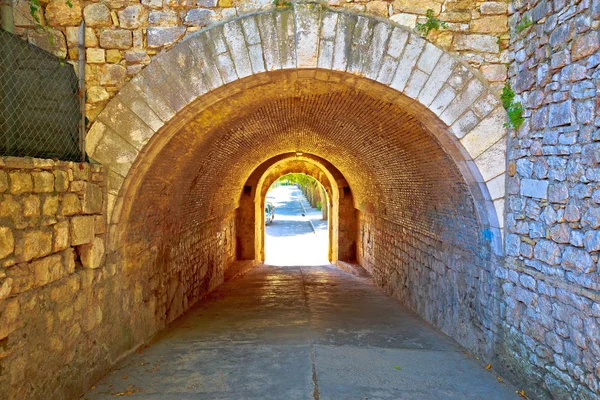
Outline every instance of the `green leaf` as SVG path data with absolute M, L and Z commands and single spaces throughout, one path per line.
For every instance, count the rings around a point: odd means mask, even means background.
M 400 370 L 402 369 L 397 365 L 396 364 L 395 369 Z
M 510 87 L 507 82 L 504 87 L 501 94 L 501 100 L 504 108 L 507 110 L 509 109 L 514 99 L 515 95 L 515 94 L 511 87 Z

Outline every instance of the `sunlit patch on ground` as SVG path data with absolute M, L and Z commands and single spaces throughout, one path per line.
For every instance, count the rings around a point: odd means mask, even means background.
M 270 225 L 266 226 L 265 239 L 265 263 L 269 265 L 287 266 L 296 265 L 321 265 L 328 264 L 328 237 L 327 221 L 321 219 L 322 214 L 319 210 L 312 208 L 300 190 L 294 186 L 280 186 L 269 191 L 267 195 L 267 201 L 272 203 L 275 207 L 275 219 Z M 312 228 L 310 222 L 312 222 L 316 232 Z

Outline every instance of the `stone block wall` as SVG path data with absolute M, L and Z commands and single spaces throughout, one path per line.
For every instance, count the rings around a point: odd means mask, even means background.
M 372 274 L 374 282 L 430 323 L 478 355 L 491 362 L 494 356 L 495 344 L 499 338 L 497 334 L 503 310 L 503 303 L 495 271 L 498 260 L 494 260 L 492 255 L 475 249 L 478 238 L 470 237 L 472 226 L 466 226 L 453 239 L 425 232 L 409 222 L 387 220 L 372 214 L 359 213 L 358 259 L 360 264 Z M 465 238 L 461 242 L 461 232 Z
M 204 295 L 223 282 L 225 271 L 235 260 L 235 213 L 208 221 L 199 221 L 189 218 L 171 226 L 172 231 L 163 235 L 167 240 L 159 246 L 136 242 L 114 247 L 108 237 L 106 179 L 104 166 L 48 160 L 5 157 L 0 159 L 0 399 L 58 399 L 76 398 L 86 391 L 120 359 L 150 339 L 154 334 L 183 313 Z M 127 248 L 132 259 L 127 262 L 122 248 Z
M 241 15 L 273 7 L 272 0 L 144 0 L 140 2 L 123 0 L 110 0 L 98 2 L 71 0 L 73 7 L 69 7 L 64 0 L 43 1 L 41 20 L 48 30 L 36 30 L 34 21 L 29 14 L 28 0 L 13 0 L 14 33 L 68 60 L 78 60 L 78 25 L 85 19 L 87 116 L 92 122 L 106 104 L 132 76 L 136 75 L 157 54 L 204 27 Z M 447 24 L 438 31 L 434 30 L 429 33 L 428 40 L 445 50 L 455 53 L 481 72 L 497 90 L 501 87 L 507 76 L 508 48 L 508 1 L 450 0 L 329 0 L 328 5 L 334 8 L 344 8 L 383 17 L 410 28 L 425 22 L 427 10 L 432 9 L 435 17 Z M 54 41 L 48 41 L 48 32 L 54 37 Z
M 93 283 L 103 274 L 109 273 L 104 267 L 105 232 L 104 169 L 98 165 L 47 160 L 5 157 L 0 159 L 0 393 L 2 398 L 29 398 L 47 384 L 52 390 L 56 386 L 48 381 L 65 377 L 65 366 L 79 356 L 80 346 L 103 321 L 103 311 L 100 305 L 100 294 L 93 289 Z
M 513 34 L 511 41 L 510 81 L 524 107 L 526 120 L 524 126 L 511 134 L 508 152 L 506 268 L 498 271 L 507 305 L 504 347 L 505 361 L 518 375 L 527 377 L 532 393 L 541 397 L 550 393 L 554 398 L 597 399 L 600 391 L 600 274 L 598 261 L 600 253 L 600 176 L 599 172 L 600 126 L 600 79 L 600 0 L 525 0 L 516 3 L 516 11 L 510 18 Z

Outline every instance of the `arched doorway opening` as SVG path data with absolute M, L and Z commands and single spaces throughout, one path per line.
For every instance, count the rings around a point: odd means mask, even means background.
M 144 308 L 143 317 L 130 324 L 139 337 L 166 324 L 223 281 L 225 272 L 237 261 L 262 262 L 265 258 L 262 194 L 269 187 L 259 182 L 274 164 L 302 152 L 311 163 L 324 165 L 332 186 L 332 207 L 340 206 L 330 225 L 330 261 L 356 261 L 371 273 L 375 281 L 423 317 L 470 348 L 489 351 L 495 328 L 488 311 L 496 317 L 496 257 L 502 255 L 502 214 L 504 201 L 505 145 L 505 110 L 484 81 L 460 61 L 406 30 L 377 19 L 333 11 L 319 6 L 299 6 L 246 17 L 227 23 L 236 33 L 264 29 L 264 35 L 239 35 L 240 47 L 233 51 L 221 25 L 197 33 L 168 52 L 158 56 L 111 101 L 88 134 L 88 153 L 109 169 L 110 255 Z M 358 20 L 369 32 L 368 39 L 353 36 Z M 249 53 L 264 56 L 249 60 Z
M 265 229 L 265 263 L 269 265 L 286 266 L 302 265 L 304 266 L 329 264 L 330 256 L 328 226 L 328 219 L 332 206 L 326 191 L 321 183 L 309 175 L 301 173 L 288 173 L 278 178 L 269 188 L 266 194 L 264 209 Z

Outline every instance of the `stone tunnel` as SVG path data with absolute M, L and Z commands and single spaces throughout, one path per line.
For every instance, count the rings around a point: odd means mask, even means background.
M 95 265 L 97 273 L 80 282 L 87 292 L 85 338 L 77 338 L 71 326 L 63 336 L 75 353 L 66 356 L 67 369 L 58 361 L 48 363 L 59 383 L 46 382 L 40 386 L 0 379 L 0 387 L 11 391 L 11 397 L 43 398 L 43 388 L 53 388 L 54 398 L 80 395 L 126 355 L 139 348 L 229 278 L 264 262 L 264 205 L 267 188 L 282 175 L 301 172 L 312 176 L 322 184 L 329 198 L 329 261 L 334 265 L 358 265 L 369 273 L 373 281 L 414 313 L 516 381 L 521 373 L 543 380 L 520 355 L 524 344 L 544 352 L 532 342 L 539 339 L 525 327 L 530 342 L 517 336 L 506 320 L 526 314 L 535 301 L 517 292 L 518 306 L 506 294 L 507 286 L 505 210 L 516 205 L 505 203 L 507 174 L 507 142 L 506 111 L 490 81 L 461 58 L 404 27 L 381 18 L 326 7 L 319 4 L 300 2 L 246 15 L 199 30 L 158 55 L 109 100 L 87 133 L 87 154 L 95 164 L 93 173 L 103 173 L 103 208 L 92 225 L 92 243 L 72 242 L 80 261 Z M 24 358 L 10 355 L 11 366 L 34 376 L 33 365 L 22 365 Z M 43 347 L 43 337 L 32 337 L 24 350 Z M 86 371 L 80 383 L 67 378 L 75 371 Z M 31 318 L 38 325 L 48 324 L 42 311 Z M 14 320 L 6 336 L 22 327 Z M 550 388 L 532 390 L 542 399 Z

